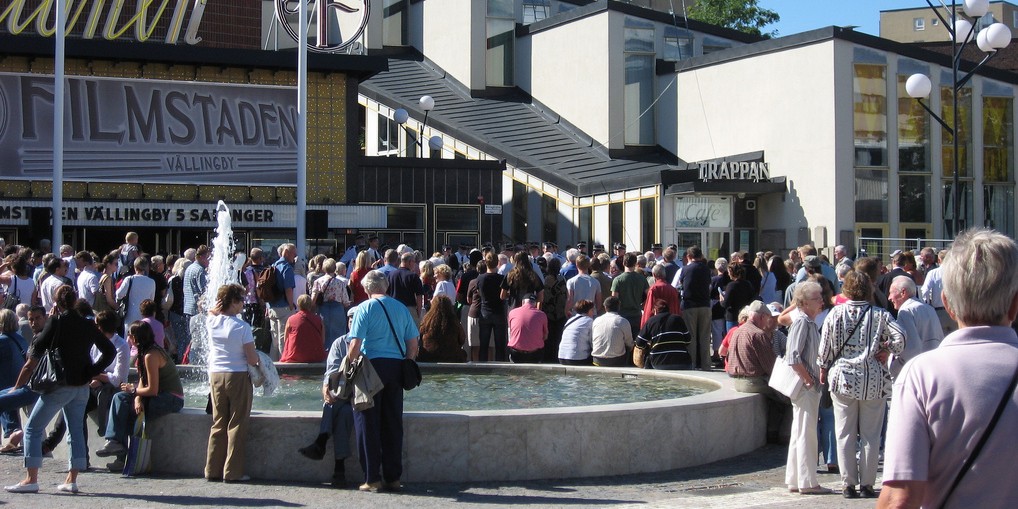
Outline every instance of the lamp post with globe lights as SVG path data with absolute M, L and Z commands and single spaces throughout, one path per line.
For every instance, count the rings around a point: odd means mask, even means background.
M 973 20 L 978 20 L 989 11 L 989 0 L 964 0 L 962 8 L 965 16 L 959 16 L 958 4 L 956 0 L 951 1 L 949 13 L 950 23 L 930 0 L 925 1 L 949 31 L 952 44 L 952 113 L 950 125 L 928 107 L 923 101 L 932 92 L 932 83 L 929 77 L 923 74 L 914 74 L 907 79 L 905 87 L 908 95 L 913 98 L 951 135 L 953 146 L 952 202 L 953 206 L 952 225 L 953 235 L 958 235 L 960 228 L 960 181 L 959 176 L 960 160 L 958 130 L 958 94 L 974 75 L 976 71 L 1011 42 L 1011 30 L 1002 23 L 994 23 L 982 29 L 976 35 Z M 979 49 L 987 53 L 983 59 L 963 76 L 959 77 L 961 56 L 966 45 L 974 40 Z M 948 6 L 942 3 L 943 8 Z
M 420 147 L 420 157 L 423 158 L 425 145 L 423 138 L 429 115 L 435 106 L 435 100 L 429 95 L 425 95 L 420 98 L 419 103 L 420 108 L 424 111 L 424 117 L 419 134 L 415 137 L 406 125 L 409 119 L 409 114 L 407 110 L 402 108 L 397 109 L 394 113 L 394 119 L 406 132 L 412 136 L 416 145 Z M 443 146 L 443 139 L 438 136 L 433 136 L 427 140 L 427 147 L 432 150 L 441 150 Z

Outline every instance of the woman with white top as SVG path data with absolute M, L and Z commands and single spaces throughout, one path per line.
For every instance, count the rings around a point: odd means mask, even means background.
M 259 361 L 255 349 L 251 326 L 239 318 L 244 306 L 245 288 L 237 284 L 223 285 L 217 292 L 217 302 L 206 318 L 209 341 L 208 365 L 210 382 L 212 414 L 213 420 L 208 443 L 205 476 L 209 481 L 242 482 L 251 479 L 244 473 L 245 453 L 245 442 L 253 392 L 248 366 L 257 366 Z

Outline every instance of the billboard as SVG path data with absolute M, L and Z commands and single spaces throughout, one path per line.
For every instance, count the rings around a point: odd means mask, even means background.
M 297 152 L 297 100 L 295 88 L 254 85 L 71 76 L 66 77 L 64 127 L 64 180 L 146 183 L 218 184 L 295 186 L 296 182 Z M 0 73 L 0 178 L 49 180 L 53 170 L 53 129 L 54 77 L 45 75 Z

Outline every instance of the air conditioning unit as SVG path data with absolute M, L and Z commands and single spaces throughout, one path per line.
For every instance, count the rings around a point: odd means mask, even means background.
M 751 211 L 755 211 L 757 208 L 757 200 L 753 199 L 748 199 L 746 200 L 745 201 L 745 206 L 746 210 Z

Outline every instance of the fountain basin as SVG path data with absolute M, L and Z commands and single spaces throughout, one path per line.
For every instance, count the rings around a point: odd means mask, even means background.
M 497 481 L 588 477 L 663 471 L 709 463 L 753 451 L 765 444 L 766 412 L 763 396 L 735 392 L 724 372 L 685 372 L 542 365 L 487 364 L 439 365 L 439 369 L 518 372 L 548 371 L 567 374 L 597 373 L 609 377 L 664 377 L 707 388 L 709 392 L 686 398 L 580 407 L 404 413 L 404 482 Z M 310 461 L 295 452 L 318 435 L 319 412 L 253 411 L 246 448 L 246 472 L 256 479 L 325 482 L 332 478 L 332 452 L 322 461 Z M 211 418 L 201 409 L 186 408 L 183 412 L 156 420 L 149 427 L 157 473 L 202 476 Z M 345 462 L 350 481 L 361 480 L 356 456 Z M 321 373 L 321 365 L 291 368 L 311 374 Z M 90 450 L 98 450 L 103 440 L 90 432 Z M 436 365 L 423 365 L 426 378 Z M 292 369 L 278 364 L 284 374 Z M 63 446 L 54 452 L 67 454 Z

